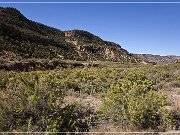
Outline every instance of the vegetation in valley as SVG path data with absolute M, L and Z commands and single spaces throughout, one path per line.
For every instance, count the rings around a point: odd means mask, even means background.
M 165 131 L 179 128 L 179 106 L 172 101 L 170 94 L 179 94 L 178 90 L 180 85 L 180 78 L 179 63 L 167 65 L 140 65 L 124 64 L 108 62 L 107 63 L 101 62 L 99 67 L 85 68 L 78 69 L 54 70 L 24 72 L 6 71 L 1 71 L 0 74 L 0 131 L 52 131 L 56 132 L 65 131 L 101 131 L 101 128 L 106 125 L 111 124 L 115 127 L 125 127 L 123 128 L 118 128 L 122 131 L 126 131 L 128 126 L 128 131 Z M 97 100 L 94 106 L 92 102 Z M 89 96 L 93 99 L 88 100 Z

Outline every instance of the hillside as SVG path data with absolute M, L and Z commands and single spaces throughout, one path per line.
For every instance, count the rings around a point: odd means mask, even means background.
M 102 39 L 86 31 L 78 30 L 62 31 L 45 25 L 32 21 L 28 19 L 16 9 L 12 8 L 0 8 L 0 49 L 1 57 L 4 57 L 9 60 L 10 59 L 13 61 L 17 59 L 40 58 L 47 59 L 51 59 L 55 58 L 64 59 L 83 61 L 108 61 L 129 62 L 137 62 L 138 60 L 119 45 L 118 44 L 102 40 Z M 13 58 L 6 57 L 8 56 L 13 56 Z
M 158 55 L 146 54 L 133 54 L 133 56 L 135 56 L 137 58 L 142 60 L 146 62 L 161 63 L 172 63 L 176 62 L 180 60 L 180 56 L 162 56 Z

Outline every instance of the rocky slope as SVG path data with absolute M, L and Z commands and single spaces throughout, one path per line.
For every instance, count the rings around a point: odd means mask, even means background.
M 11 8 L 0 8 L 0 51 L 1 57 L 4 53 L 7 57 L 7 51 L 11 55 L 12 53 L 14 58 L 13 61 L 16 57 L 21 59 L 32 58 L 51 58 L 49 59 L 55 58 L 86 61 L 89 60 L 111 61 L 130 62 L 136 62 L 139 60 L 115 43 L 102 40 L 102 39 L 86 31 L 78 30 L 62 31 L 45 25 L 32 21 L 28 19 L 20 13 L 17 9 Z
M 135 56 L 137 58 L 141 59 L 142 61 L 156 63 L 172 63 L 180 61 L 180 56 L 162 56 L 158 55 L 144 54 L 133 54 L 133 56 Z

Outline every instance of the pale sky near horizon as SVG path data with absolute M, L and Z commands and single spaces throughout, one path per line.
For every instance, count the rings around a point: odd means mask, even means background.
M 0 3 L 0 7 L 12 7 L 16 8 L 29 19 L 42 23 L 46 25 L 51 26 L 63 30 L 80 29 L 88 31 L 100 37 L 105 40 L 116 42 L 131 53 L 141 53 L 163 55 L 180 55 L 180 3 L 172 3 L 168 4 L 162 3 L 141 4 L 143 3 L 119 4 L 102 4 L 104 3 L 99 4 L 95 3 L 89 4 L 71 4 L 18 4 L 4 4 Z M 174 0 L 172 1 L 180 2 L 180 0 Z M 169 1 L 167 0 L 158 0 L 161 1 Z M 41 1 L 48 1 L 46 0 L 38 0 Z M 86 0 L 78 0 L 81 1 L 88 1 Z M 97 0 L 100 1 L 107 1 L 105 0 Z M 8 1 L 13 1 L 11 0 L 5 0 Z M 28 0 L 31 1 L 36 1 L 34 0 Z

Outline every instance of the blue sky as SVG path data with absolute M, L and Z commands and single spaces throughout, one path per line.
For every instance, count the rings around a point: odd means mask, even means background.
M 61 30 L 80 29 L 88 31 L 92 33 L 101 37 L 102 39 L 115 42 L 120 44 L 123 48 L 127 49 L 130 53 L 143 53 L 165 55 L 180 55 L 180 4 L 0 4 L 1 7 L 14 7 L 21 11 L 26 17 L 32 20 L 57 28 Z M 86 0 L 78 0 L 81 1 L 88 1 Z M 166 0 L 158 0 L 161 1 L 168 1 Z M 38 0 L 41 1 L 47 1 L 45 0 Z M 101 1 L 106 1 L 104 0 L 98 0 Z M 134 0 L 128 0 L 131 1 L 136 1 Z M 177 1 L 179 0 L 172 0 Z

